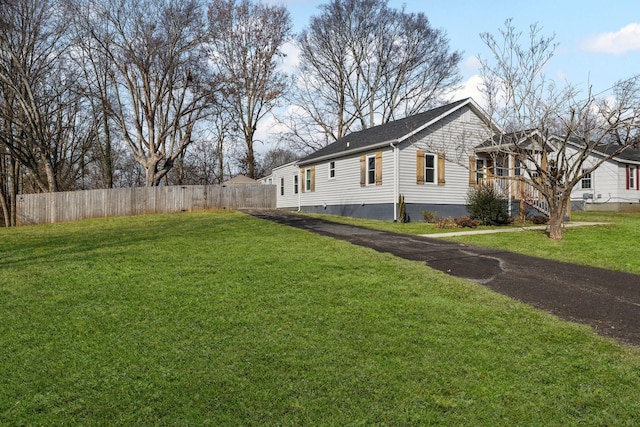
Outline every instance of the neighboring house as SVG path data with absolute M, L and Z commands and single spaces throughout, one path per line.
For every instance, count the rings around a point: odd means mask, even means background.
M 223 181 L 223 185 L 234 184 L 257 184 L 260 182 L 244 175 L 238 175 L 234 177 L 224 182 Z
M 573 190 L 571 196 L 572 206 L 579 209 L 617 211 L 640 211 L 640 150 L 628 148 L 621 153 L 606 161 L 590 174 L 586 176 Z M 607 154 L 607 150 L 604 146 L 600 151 L 594 151 L 584 165 L 586 169 L 598 159 L 602 159 Z

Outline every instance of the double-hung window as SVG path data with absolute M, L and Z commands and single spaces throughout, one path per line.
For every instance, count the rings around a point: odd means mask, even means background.
M 298 194 L 298 185 L 299 180 L 297 172 L 293 177 L 293 190 L 294 194 Z
M 630 168 L 629 166 L 628 177 L 628 188 L 631 189 L 636 189 L 636 168 L 632 166 Z
M 436 160 L 436 155 L 432 154 L 425 154 L 425 183 L 435 183 L 437 175 L 436 170 L 437 161 Z
M 591 189 L 592 187 L 592 173 L 586 173 L 581 180 L 581 188 L 584 189 Z
M 367 157 L 367 183 L 368 185 L 372 185 L 376 183 L 376 157 L 374 156 L 371 156 Z
M 484 159 L 477 159 L 476 162 L 476 183 L 478 184 L 482 184 L 482 182 L 485 176 L 486 170 L 486 160 Z
M 283 197 L 285 193 L 285 181 L 284 177 L 281 177 L 280 180 L 280 193 Z
M 307 191 L 311 191 L 311 184 L 312 180 L 311 175 L 311 170 L 309 167 L 305 172 L 305 190 Z
M 331 179 L 335 178 L 335 161 L 331 161 L 329 164 L 329 179 Z

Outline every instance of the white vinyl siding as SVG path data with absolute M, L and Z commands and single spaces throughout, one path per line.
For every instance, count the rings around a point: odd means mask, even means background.
M 469 185 L 468 158 L 474 155 L 473 148 L 484 141 L 488 136 L 486 125 L 466 107 L 461 111 L 453 113 L 438 124 L 398 144 L 398 194 L 404 195 L 406 203 L 455 204 L 464 206 Z M 368 151 L 363 151 L 344 157 L 330 159 L 315 164 L 317 173 L 315 183 L 315 193 L 305 192 L 301 194 L 301 206 L 344 205 L 392 204 L 397 202 L 394 190 L 394 153 L 390 145 Z M 418 149 L 435 156 L 436 168 L 435 175 L 436 185 L 416 185 L 416 156 Z M 381 155 L 381 179 L 379 185 L 369 185 L 361 186 L 361 158 L 374 157 L 379 151 Z M 442 182 L 438 182 L 438 156 L 443 156 L 444 174 Z M 329 179 L 330 162 L 335 162 L 336 175 L 334 179 Z
M 327 171 L 326 175 L 316 173 L 315 192 L 301 194 L 301 206 L 307 206 L 336 205 L 351 205 L 356 204 L 360 205 L 386 203 L 392 203 L 394 199 L 393 184 L 393 151 L 389 148 L 384 148 L 340 158 L 331 161 L 335 162 L 336 176 L 332 179 L 328 178 L 329 161 L 316 164 L 316 171 Z M 374 184 L 361 186 L 361 156 L 376 158 L 376 153 L 380 153 L 381 181 L 377 186 L 374 177 Z M 320 180 L 319 176 L 327 176 Z
M 269 183 L 278 183 L 277 198 L 276 208 L 298 208 L 298 195 L 295 191 L 298 189 L 297 180 L 300 172 L 298 167 L 295 163 L 291 163 L 273 169 L 271 176 L 262 182 Z
M 399 166 L 400 176 L 399 193 L 405 195 L 405 203 L 445 204 L 465 205 L 469 185 L 469 158 L 474 156 L 473 148 L 484 141 L 488 136 L 486 125 L 466 107 L 463 111 L 459 111 L 442 120 L 440 124 L 432 127 L 417 135 L 417 140 L 402 143 L 399 158 Z M 418 185 L 416 178 L 416 159 L 418 151 L 423 151 L 430 154 L 444 154 L 444 181 L 438 185 Z M 436 155 L 436 170 L 435 179 L 439 180 L 437 168 L 438 155 Z

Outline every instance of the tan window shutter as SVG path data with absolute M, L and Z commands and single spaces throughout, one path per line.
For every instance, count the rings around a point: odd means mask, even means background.
M 300 171 L 300 184 L 301 182 L 300 188 L 302 193 L 304 193 L 306 189 L 306 170 L 305 168 L 301 168 Z
M 310 191 L 313 192 L 315 191 L 315 165 L 313 166 L 311 166 L 311 180 Z
M 363 187 L 366 185 L 366 156 L 362 155 L 360 158 L 360 186 Z
M 382 183 L 382 152 L 376 152 L 375 159 L 375 184 L 377 185 L 381 185 Z
M 420 185 L 424 184 L 425 180 L 425 152 L 422 150 L 417 150 L 416 155 L 416 184 Z
M 438 164 L 437 168 L 438 182 L 438 186 L 444 186 L 445 184 L 445 153 L 438 153 Z
M 474 156 L 470 156 L 469 159 L 469 186 L 471 187 L 475 187 L 476 185 L 476 157 Z

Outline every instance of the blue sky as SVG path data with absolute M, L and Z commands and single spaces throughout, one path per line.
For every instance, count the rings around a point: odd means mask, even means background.
M 464 59 L 461 65 L 461 72 L 467 87 L 460 95 L 464 96 L 473 95 L 477 81 L 477 56 L 488 57 L 489 52 L 479 37 L 480 33 L 487 32 L 497 35 L 507 19 L 511 18 L 515 27 L 526 34 L 531 24 L 537 23 L 542 29 L 542 34 L 548 36 L 555 35 L 555 41 L 559 44 L 553 59 L 547 67 L 546 75 L 557 81 L 566 80 L 585 89 L 590 84 L 597 93 L 607 89 L 618 80 L 627 78 L 640 73 L 640 0 L 618 0 L 600 1 L 590 0 L 572 1 L 564 0 L 546 1 L 492 0 L 485 2 L 465 0 L 431 0 L 409 1 L 391 0 L 388 5 L 398 8 L 405 4 L 408 12 L 425 12 L 433 27 L 445 30 L 450 40 L 451 49 L 462 51 Z M 296 32 L 306 26 L 311 16 L 319 13 L 318 6 L 326 2 L 317 0 L 270 0 L 271 3 L 285 4 L 291 13 Z

